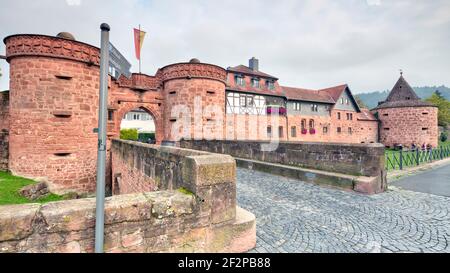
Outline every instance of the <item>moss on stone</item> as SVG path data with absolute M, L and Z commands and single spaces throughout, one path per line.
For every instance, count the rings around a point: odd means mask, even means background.
M 195 194 L 189 190 L 183 187 L 182 187 L 178 189 L 179 192 L 187 195 L 195 196 Z

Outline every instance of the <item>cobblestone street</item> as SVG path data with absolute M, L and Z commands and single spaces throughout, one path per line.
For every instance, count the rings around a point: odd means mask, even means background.
M 450 198 L 392 188 L 387 193 L 369 196 L 322 187 L 296 180 L 239 168 L 237 174 L 238 201 L 239 205 L 255 214 L 257 219 L 257 247 L 251 252 L 407 252 L 450 252 Z

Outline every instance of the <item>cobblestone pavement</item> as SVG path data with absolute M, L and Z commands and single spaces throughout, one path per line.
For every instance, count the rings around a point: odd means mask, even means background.
M 369 196 L 318 186 L 292 179 L 239 168 L 237 174 L 238 201 L 239 205 L 255 214 L 257 218 L 257 246 L 252 252 L 355 252 L 450 252 L 450 198 L 392 188 L 385 193 Z

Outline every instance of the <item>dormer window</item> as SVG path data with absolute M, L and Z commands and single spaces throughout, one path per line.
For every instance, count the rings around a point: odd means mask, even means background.
M 273 90 L 274 88 L 274 81 L 272 80 L 266 80 L 266 85 L 269 90 Z
M 251 82 L 252 83 L 252 87 L 256 88 L 260 88 L 260 80 L 257 78 L 253 78 Z
M 344 104 L 344 98 L 341 98 L 340 101 L 341 104 Z
M 240 75 L 236 75 L 235 78 L 236 85 L 240 86 L 244 86 L 245 84 L 244 77 Z

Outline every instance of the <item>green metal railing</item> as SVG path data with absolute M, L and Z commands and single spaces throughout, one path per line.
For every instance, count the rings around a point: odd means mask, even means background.
M 397 151 L 386 151 L 385 156 L 385 164 L 387 170 L 402 170 L 406 168 L 417 166 L 435 161 L 444 159 L 450 157 L 450 146 L 442 146 L 438 148 L 423 150 L 419 149 L 404 151 L 401 150 Z

